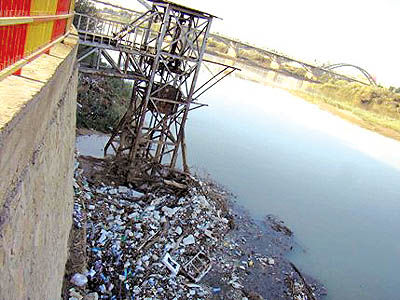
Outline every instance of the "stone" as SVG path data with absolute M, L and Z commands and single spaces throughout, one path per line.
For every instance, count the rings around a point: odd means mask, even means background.
M 183 231 L 181 227 L 179 225 L 175 230 L 175 232 L 179 235 L 181 235 Z
M 82 300 L 83 298 L 83 296 L 78 292 L 74 290 L 70 290 L 69 295 L 69 296 L 78 300 Z
M 268 258 L 267 261 L 268 265 L 274 265 L 275 264 L 275 260 L 272 258 Z
M 112 189 L 108 191 L 108 194 L 113 195 L 117 194 L 118 190 L 117 192 L 117 189 Z
M 81 287 L 87 284 L 88 280 L 86 276 L 82 274 L 78 273 L 77 273 L 73 275 L 70 281 L 73 284 L 79 287 Z
M 172 216 L 180 209 L 179 207 L 171 208 L 170 208 L 166 206 L 165 205 L 162 209 L 162 210 L 166 216 L 170 217 L 174 217 Z
M 182 240 L 182 241 L 185 246 L 190 245 L 195 243 L 195 238 L 192 234 L 188 236 Z
M 129 189 L 125 186 L 119 186 L 118 190 L 120 194 L 121 193 L 124 193 L 125 194 L 129 192 Z
M 99 298 L 98 293 L 94 292 L 94 293 L 87 294 L 84 298 L 84 300 L 98 300 Z
M 129 192 L 129 195 L 132 197 L 136 198 L 140 198 L 144 196 L 144 194 L 142 193 L 131 189 Z

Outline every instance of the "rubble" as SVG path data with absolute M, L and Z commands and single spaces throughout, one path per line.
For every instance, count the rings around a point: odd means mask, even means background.
M 205 299 L 212 294 L 211 288 L 198 282 L 209 272 L 217 258 L 214 251 L 219 245 L 217 237 L 223 237 L 229 230 L 228 222 L 229 214 L 221 209 L 218 204 L 205 194 L 202 188 L 203 183 L 190 178 L 190 184 L 168 179 L 163 181 L 169 189 L 177 189 L 180 193 L 158 193 L 144 192 L 125 186 L 113 186 L 100 182 L 91 182 L 80 175 L 75 193 L 77 199 L 83 200 L 86 208 L 87 252 L 88 256 L 87 277 L 87 292 L 98 293 L 98 299 Z M 79 216 L 81 209 L 80 201 L 76 201 L 75 210 Z
M 76 286 L 81 287 L 87 284 L 88 280 L 86 276 L 78 273 L 77 273 L 73 275 L 71 279 L 71 283 L 75 285 Z
M 87 262 L 86 271 L 79 275 L 87 277 L 87 283 L 76 290 L 69 290 L 69 300 L 92 300 L 105 299 L 109 300 L 182 299 L 263 299 L 259 291 L 253 291 L 248 281 L 249 278 L 255 282 L 264 276 L 278 286 L 279 295 L 293 295 L 290 299 L 303 299 L 295 297 L 301 294 L 282 293 L 283 288 L 287 291 L 298 284 L 290 284 L 290 272 L 280 271 L 286 265 L 281 260 L 282 252 L 273 249 L 289 249 L 289 246 L 271 247 L 271 240 L 277 243 L 290 238 L 286 230 L 273 231 L 277 235 L 266 241 L 261 238 L 262 234 L 258 228 L 254 231 L 251 221 L 239 218 L 242 230 L 231 234 L 234 227 L 233 212 L 224 199 L 223 192 L 198 179 L 182 174 L 176 174 L 160 180 L 146 181 L 135 184 L 120 182 L 114 178 L 105 180 L 97 176 L 87 176 L 80 168 L 75 171 L 75 186 L 74 226 L 86 229 L 86 246 Z M 254 244 L 258 239 L 261 247 L 254 248 Z M 262 253 L 256 250 L 260 248 L 265 249 Z M 271 227 L 278 223 L 273 222 Z

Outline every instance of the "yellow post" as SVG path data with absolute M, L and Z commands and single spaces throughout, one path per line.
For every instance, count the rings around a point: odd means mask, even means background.
M 27 33 L 27 37 L 25 47 L 25 55 L 28 55 L 50 42 L 53 30 L 54 21 L 52 19 L 51 21 L 47 21 L 29 24 Z M 54 15 L 56 12 L 58 0 L 32 0 L 31 7 L 31 16 L 37 16 Z
M 75 0 L 70 0 L 70 6 L 69 13 L 72 14 L 74 13 L 75 7 Z M 68 32 L 69 28 L 71 28 L 73 20 L 73 17 L 72 17 L 68 19 L 67 24 L 67 29 L 66 29 Z

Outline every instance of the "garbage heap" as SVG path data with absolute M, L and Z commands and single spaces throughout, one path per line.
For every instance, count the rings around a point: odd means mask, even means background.
M 184 184 L 171 180 L 163 180 L 163 185 L 170 188 L 164 190 L 157 188 L 157 193 L 152 193 L 151 183 L 147 185 L 147 192 L 139 191 L 131 186 L 111 186 L 100 181 L 90 182 L 78 168 L 76 172 L 74 226 L 79 227 L 86 226 L 87 268 L 83 274 L 76 274 L 70 279 L 75 287 L 69 290 L 70 299 L 169 299 L 207 299 L 212 293 L 212 288 L 200 282 L 218 260 L 216 254 L 222 245 L 220 241 L 230 229 L 230 215 L 221 201 L 221 197 L 213 197 L 206 191 L 204 182 L 189 176 Z

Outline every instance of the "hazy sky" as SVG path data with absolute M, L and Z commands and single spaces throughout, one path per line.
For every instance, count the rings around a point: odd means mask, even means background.
M 395 69 L 400 69 L 400 0 L 337 0 L 333 1 L 315 0 L 248 0 L 244 1 L 232 0 L 174 0 L 178 3 L 209 12 L 224 19 L 214 21 L 213 30 L 254 44 L 283 52 L 293 57 L 313 61 L 337 63 L 342 62 L 355 64 L 366 69 L 375 76 L 377 80 L 385 85 L 392 85 L 400 87 L 400 76 Z M 117 3 L 127 7 L 133 7 L 137 2 L 133 0 L 109 0 L 109 2 Z

